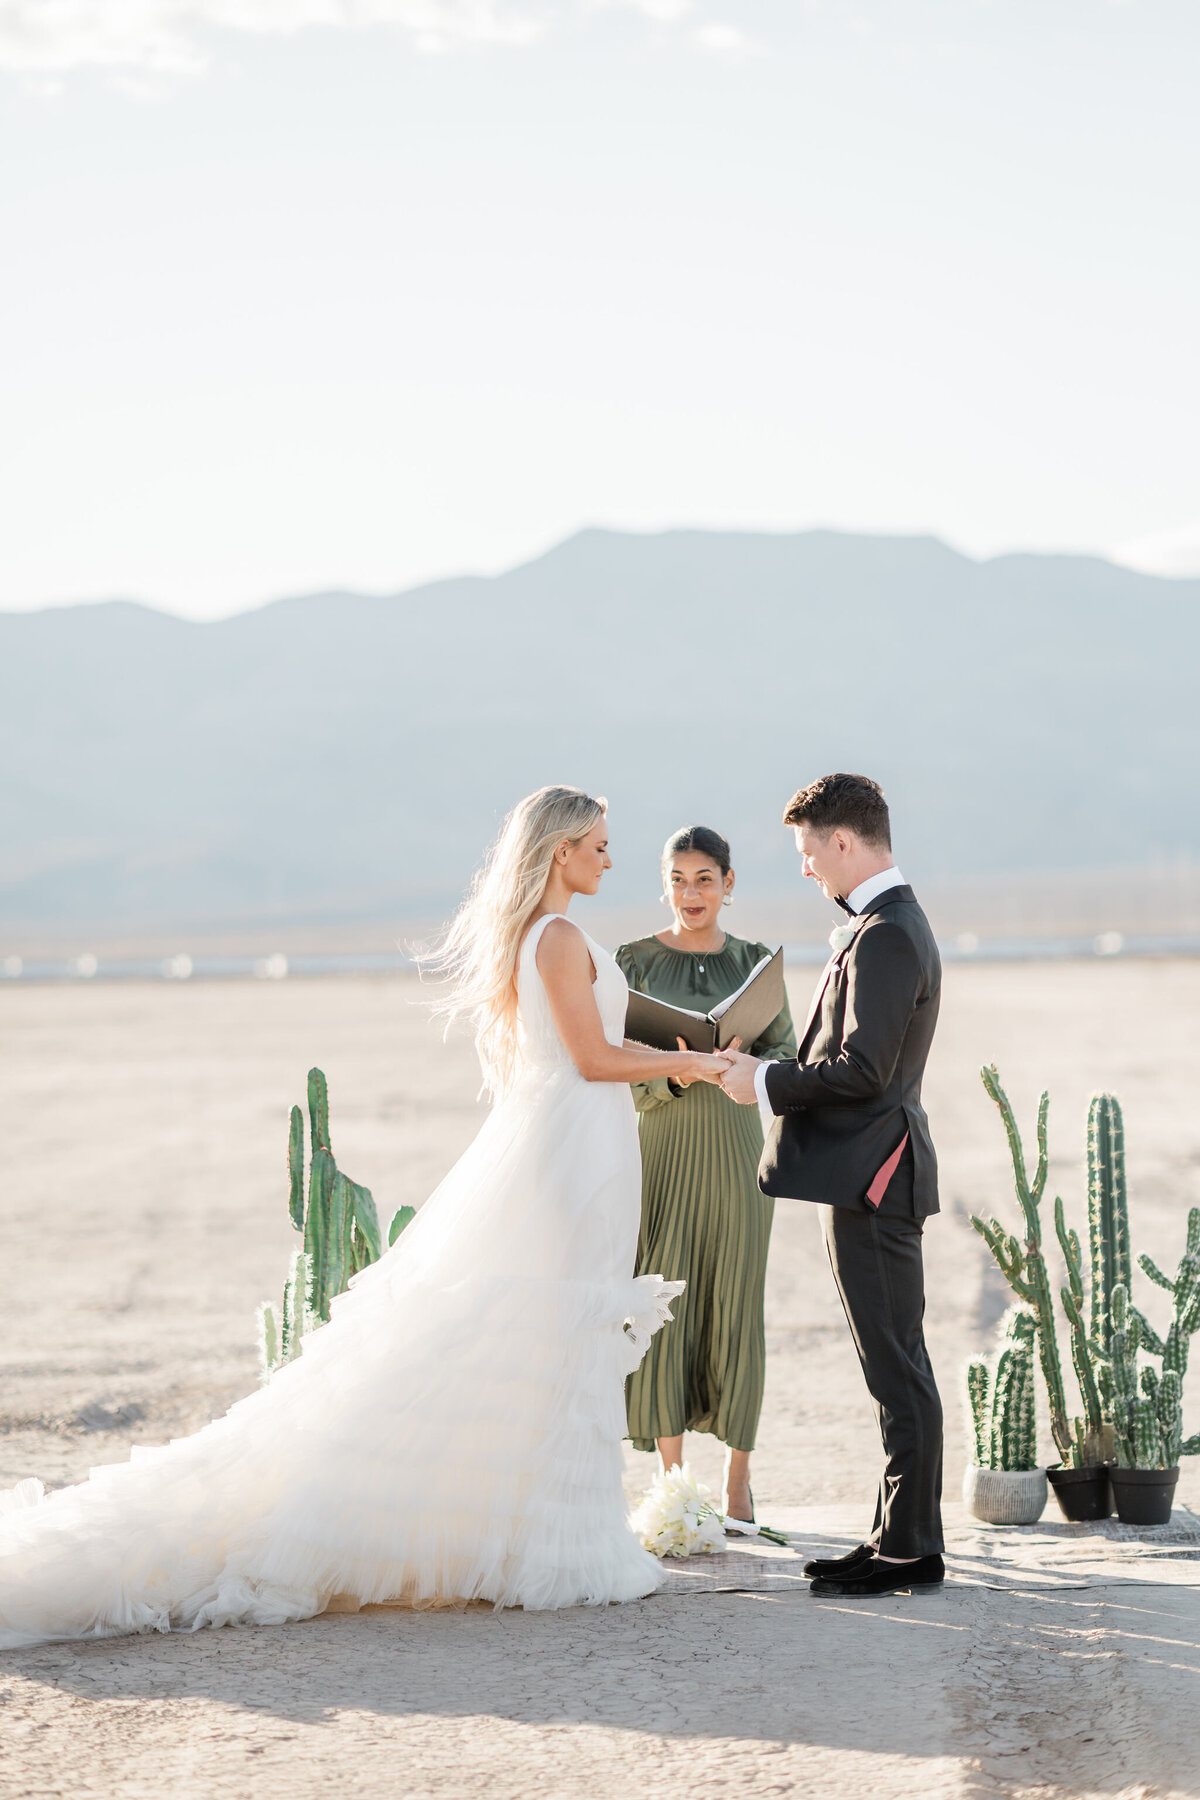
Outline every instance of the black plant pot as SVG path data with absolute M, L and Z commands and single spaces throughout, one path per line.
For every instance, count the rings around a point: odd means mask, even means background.
M 1123 1523 L 1142 1525 L 1162 1525 L 1170 1522 L 1174 1492 L 1179 1476 L 1179 1468 L 1163 1469 L 1130 1469 L 1113 1467 L 1111 1471 L 1111 1481 L 1118 1517 Z
M 1101 1464 L 1075 1468 L 1053 1466 L 1047 1469 L 1047 1476 L 1063 1516 L 1071 1522 L 1093 1521 L 1107 1518 L 1112 1510 L 1108 1465 Z

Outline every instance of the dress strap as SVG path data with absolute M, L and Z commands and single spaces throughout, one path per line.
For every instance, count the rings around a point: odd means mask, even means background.
M 570 924 L 574 922 L 567 919 L 566 915 L 552 914 L 547 914 L 538 919 L 529 929 L 522 943 L 520 954 L 522 958 L 536 946 L 545 927 L 554 919 L 563 919 Z
M 527 954 L 532 956 L 536 954 L 536 947 L 546 926 L 554 920 L 558 919 L 572 926 L 581 936 L 591 959 L 594 970 L 597 966 L 592 941 L 581 926 L 564 914 L 547 914 L 538 919 L 527 933 L 521 947 L 520 960 L 524 961 Z

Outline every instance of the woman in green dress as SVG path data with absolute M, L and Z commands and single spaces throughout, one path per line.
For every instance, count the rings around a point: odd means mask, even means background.
M 713 1084 L 660 1079 L 633 1085 L 643 1158 L 643 1193 L 637 1269 L 688 1284 L 627 1387 L 628 1433 L 637 1448 L 650 1452 L 657 1445 L 665 1470 L 681 1462 L 684 1430 L 711 1432 L 727 1446 L 725 1510 L 732 1520 L 753 1520 L 749 1464 L 762 1404 L 765 1357 L 763 1298 L 773 1203 L 756 1184 L 763 1134 L 757 1109 L 733 1105 Z M 631 987 L 677 1005 L 705 1012 L 740 986 L 769 948 L 724 932 L 721 909 L 731 903 L 735 881 L 727 840 L 707 827 L 690 826 L 672 835 L 662 854 L 663 902 L 673 910 L 673 924 L 659 933 L 620 946 L 615 955 Z M 742 1048 L 760 1058 L 788 1059 L 796 1054 L 795 1034 L 787 1004 L 758 1042 Z

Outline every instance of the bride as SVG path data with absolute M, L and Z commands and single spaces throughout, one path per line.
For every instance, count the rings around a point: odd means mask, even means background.
M 333 1303 L 331 1322 L 306 1336 L 302 1356 L 197 1434 L 94 1470 L 87 1481 L 48 1495 L 31 1479 L 0 1497 L 0 1646 L 232 1623 L 279 1623 L 384 1600 L 426 1606 L 484 1600 L 541 1609 L 635 1599 L 660 1585 L 660 1567 L 630 1533 L 622 1492 L 623 1385 L 683 1284 L 633 1274 L 640 1209 L 639 1147 L 629 1083 L 664 1075 L 715 1080 L 729 1064 L 721 1056 L 656 1052 L 623 1043 L 627 983 L 611 957 L 565 916 L 575 894 L 593 894 L 609 866 L 605 804 L 574 788 L 544 787 L 512 811 L 435 961 L 449 980 L 441 1011 L 471 1018 L 494 1107 L 478 1136 L 390 1251 Z

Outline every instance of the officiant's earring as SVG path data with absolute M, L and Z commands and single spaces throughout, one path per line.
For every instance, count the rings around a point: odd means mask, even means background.
M 731 905 L 733 898 L 731 894 L 726 894 L 723 898 L 722 904 L 725 906 Z
M 665 906 L 669 906 L 671 904 L 669 895 L 664 892 L 659 897 L 659 903 Z

